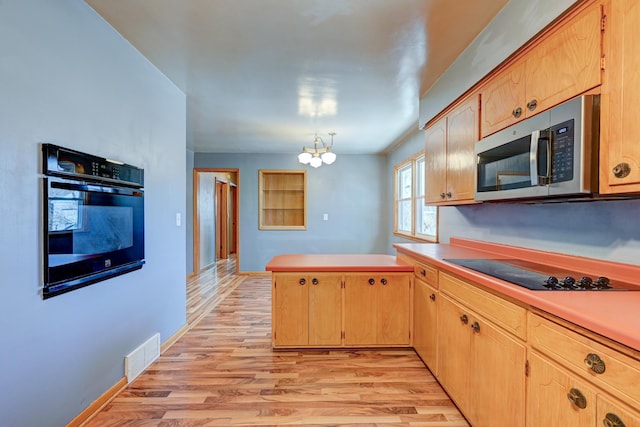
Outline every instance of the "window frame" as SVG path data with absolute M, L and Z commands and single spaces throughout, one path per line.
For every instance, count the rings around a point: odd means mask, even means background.
M 416 214 L 418 206 L 424 206 L 425 194 L 424 195 L 425 183 L 418 180 L 424 180 L 426 176 L 419 177 L 417 164 L 422 160 L 426 162 L 424 151 L 420 151 L 409 158 L 402 161 L 394 166 L 394 201 L 393 205 L 394 213 L 394 223 L 393 234 L 399 237 L 420 242 L 424 242 L 437 243 L 439 231 L 439 210 L 437 206 L 433 206 L 435 209 L 436 221 L 435 219 L 436 226 L 435 235 L 428 235 L 417 232 L 417 221 Z M 411 168 L 412 181 L 411 194 L 411 228 L 410 232 L 399 230 L 399 222 L 398 213 L 399 203 L 406 202 L 407 198 L 400 198 L 399 183 L 400 172 L 406 170 L 408 166 Z M 419 188 L 422 189 L 423 194 L 417 194 Z

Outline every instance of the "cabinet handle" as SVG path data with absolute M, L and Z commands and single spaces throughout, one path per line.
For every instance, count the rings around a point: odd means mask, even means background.
M 598 355 L 593 353 L 589 353 L 584 360 L 585 365 L 596 374 L 601 374 L 605 372 L 606 368 L 605 363 Z
M 445 193 L 443 192 L 441 193 L 440 194 L 440 198 L 443 199 L 445 198 Z
M 585 396 L 578 389 L 574 388 L 572 388 L 568 394 L 567 397 L 570 402 L 577 407 L 581 409 L 585 409 L 587 405 L 587 402 Z
M 478 322 L 477 321 L 472 323 L 471 328 L 475 333 L 479 333 L 480 331 L 480 326 Z
M 603 421 L 603 425 L 606 427 L 625 427 L 625 425 L 623 421 L 616 415 L 612 413 L 607 413 Z
M 522 108 L 520 107 L 516 107 L 512 112 L 512 116 L 513 114 L 514 118 L 519 118 L 522 114 Z
M 312 284 L 314 285 L 318 285 L 319 284 L 319 280 L 317 278 L 313 278 L 312 280 Z
M 388 281 L 387 283 L 387 279 L 383 278 L 381 280 L 381 284 L 383 285 L 387 285 Z
M 452 193 L 451 192 L 447 192 L 446 195 L 449 199 L 450 198 L 452 197 Z
M 424 269 L 422 269 L 420 273 L 423 277 L 426 277 L 426 270 Z
M 372 278 L 371 277 L 368 281 L 368 282 L 370 285 L 374 285 L 375 284 L 375 280 Z
M 305 285 L 306 284 L 306 280 L 303 278 L 302 277 L 299 281 L 300 286 L 301 285 Z
M 431 301 L 435 301 L 436 299 L 436 298 L 435 294 L 432 293 L 429 297 Z
M 630 165 L 627 163 L 621 163 L 617 165 L 611 170 L 616 178 L 624 178 L 628 176 L 630 174 L 631 170 Z
M 534 111 L 537 107 L 537 101 L 538 100 L 534 99 L 527 103 L 527 107 L 529 110 L 530 111 Z
M 464 314 L 460 316 L 460 320 L 464 325 L 468 324 L 468 318 L 466 314 Z

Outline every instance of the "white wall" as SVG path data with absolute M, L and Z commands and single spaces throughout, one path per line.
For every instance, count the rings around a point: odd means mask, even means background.
M 164 341 L 185 324 L 185 230 L 175 225 L 175 214 L 185 210 L 185 96 L 81 0 L 0 0 L 0 208 L 0 292 L 0 361 L 0 425 L 12 427 L 64 425 L 123 377 L 123 357 L 157 331 Z M 137 165 L 145 169 L 145 215 L 146 265 L 140 270 L 43 301 L 40 295 L 42 268 L 42 206 L 39 143 L 48 142 Z

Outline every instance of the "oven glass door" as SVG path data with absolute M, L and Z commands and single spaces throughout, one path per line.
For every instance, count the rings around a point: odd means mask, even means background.
M 44 276 L 45 292 L 47 287 L 67 283 L 78 285 L 95 280 L 97 274 L 104 276 L 106 272 L 121 274 L 123 268 L 139 263 L 144 259 L 144 204 L 143 191 L 138 189 L 52 178 L 46 178 L 45 193 L 46 206 L 44 214 L 45 238 L 45 267 Z

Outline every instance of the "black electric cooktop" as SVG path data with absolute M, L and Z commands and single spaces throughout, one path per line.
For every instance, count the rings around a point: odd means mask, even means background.
M 515 259 L 443 259 L 445 261 L 468 268 L 531 290 L 583 291 L 606 291 L 617 290 L 636 291 L 640 290 L 640 285 L 610 280 L 606 277 L 600 276 L 590 276 L 577 272 L 551 266 Z

